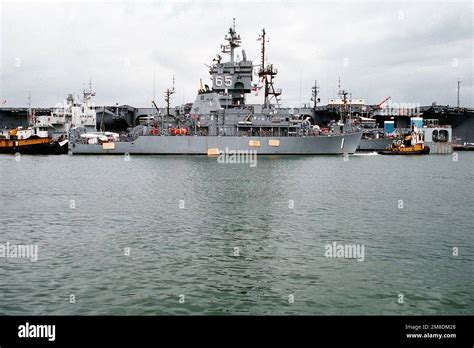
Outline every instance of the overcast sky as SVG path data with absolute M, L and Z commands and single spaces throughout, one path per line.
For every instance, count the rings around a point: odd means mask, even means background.
M 275 86 L 283 88 L 282 105 L 293 106 L 308 103 L 314 79 L 318 79 L 323 105 L 337 93 L 337 79 L 341 77 L 342 87 L 352 92 L 353 97 L 365 98 L 368 103 L 377 103 L 389 95 L 394 102 L 430 104 L 435 101 L 439 104 L 456 105 L 457 77 L 461 80 L 461 106 L 473 106 L 473 6 L 471 1 L 406 2 L 360 1 L 145 1 L 67 2 L 51 1 L 25 2 L 0 0 L 1 41 L 0 101 L 7 100 L 6 106 L 25 106 L 30 89 L 33 106 L 52 106 L 63 101 L 68 93 L 80 93 L 90 77 L 97 95 L 95 101 L 97 105 L 123 104 L 148 107 L 153 96 L 153 73 L 156 77 L 157 104 L 163 106 L 163 91 L 170 86 L 175 75 L 177 92 L 173 99 L 173 105 L 194 101 L 201 77 L 208 84 L 209 76 L 207 66 L 215 56 L 234 17 L 247 57 L 259 64 L 259 43 L 256 39 L 264 26 L 270 40 L 267 51 L 269 59 L 279 70 Z M 261 102 L 260 96 L 250 98 L 248 102 Z

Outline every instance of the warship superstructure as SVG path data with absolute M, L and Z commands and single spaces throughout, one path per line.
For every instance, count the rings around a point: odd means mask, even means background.
M 103 137 L 104 141 L 93 141 L 78 128 L 70 134 L 70 151 L 74 154 L 189 154 L 216 155 L 227 149 L 234 151 L 244 151 L 255 150 L 257 154 L 350 154 L 355 152 L 360 141 L 362 133 L 353 123 L 349 113 L 341 112 L 339 119 L 322 128 L 315 124 L 314 113 L 302 113 L 300 109 L 280 107 L 281 89 L 275 87 L 274 80 L 278 71 L 272 64 L 268 64 L 265 56 L 266 34 L 264 29 L 259 38 L 261 42 L 261 63 L 256 66 L 246 55 L 245 50 L 241 50 L 241 59 L 237 58 L 236 51 L 241 45 L 241 38 L 236 31 L 234 22 L 225 38 L 226 42 L 221 48 L 222 53 L 229 55 L 229 61 L 223 62 L 221 56 L 217 55 L 209 69 L 213 86 L 201 85 L 196 98 L 188 112 L 180 114 L 170 113 L 169 100 L 175 89 L 168 89 L 165 94 L 168 106 L 165 113 L 156 108 L 158 112 L 147 116 L 146 124 L 138 126 L 118 140 Z M 263 90 L 264 103 L 255 105 L 246 104 L 246 95 L 258 89 Z M 253 84 L 254 68 L 259 82 Z
M 70 130 L 78 127 L 86 131 L 95 131 L 97 119 L 96 111 L 93 106 L 92 97 L 96 95 L 92 90 L 92 85 L 89 81 L 89 89 L 87 92 L 84 88 L 82 100 L 75 99 L 72 94 L 69 94 L 64 104 L 53 109 L 48 117 L 49 122 L 53 127 L 56 133 L 60 135 L 67 134 Z

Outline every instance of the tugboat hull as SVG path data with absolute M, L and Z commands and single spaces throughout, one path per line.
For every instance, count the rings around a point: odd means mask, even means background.
M 30 145 L 19 146 L 5 147 L 0 147 L 0 154 L 16 154 L 16 153 L 32 155 L 55 155 L 68 154 L 68 147 L 66 144 L 61 146 L 56 141 L 51 143 L 46 143 Z
M 389 150 L 379 151 L 378 153 L 382 155 L 428 155 L 430 152 L 430 148 L 427 146 L 425 146 L 422 150 L 410 151 L 401 151 Z

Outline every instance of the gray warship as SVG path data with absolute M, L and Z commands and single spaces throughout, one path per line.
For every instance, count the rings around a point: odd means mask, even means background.
M 268 155 L 320 155 L 351 154 L 355 152 L 361 140 L 362 131 L 354 125 L 349 113 L 341 112 L 339 119 L 332 122 L 325 128 L 320 128 L 315 122 L 314 114 L 303 113 L 298 108 L 284 108 L 280 106 L 281 89 L 275 88 L 274 80 L 278 72 L 274 65 L 266 62 L 265 52 L 267 40 L 264 28 L 259 37 L 261 44 L 261 60 L 259 65 L 254 65 L 253 61 L 247 59 L 245 50 L 241 50 L 241 57 L 236 55 L 236 49 L 241 47 L 241 37 L 236 33 L 235 20 L 225 37 L 226 43 L 220 46 L 222 53 L 229 55 L 229 61 L 223 63 L 221 55 L 217 55 L 209 69 L 213 87 L 201 84 L 197 96 L 188 113 L 173 115 L 169 112 L 170 97 L 174 92 L 174 86 L 166 91 L 165 96 L 168 105 L 166 112 L 162 112 L 153 102 L 157 112 L 147 116 L 146 124 L 135 127 L 131 132 L 117 136 L 104 136 L 103 132 L 86 133 L 80 128 L 71 129 L 69 148 L 71 154 L 184 154 L 217 155 L 226 151 L 245 151 L 254 150 L 257 154 Z M 246 104 L 246 94 L 263 89 L 264 104 Z M 258 78 L 258 84 L 253 83 L 254 73 Z

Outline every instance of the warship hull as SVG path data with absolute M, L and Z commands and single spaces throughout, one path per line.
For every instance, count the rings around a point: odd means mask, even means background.
M 266 155 L 325 155 L 350 154 L 354 153 L 359 145 L 362 132 L 329 136 L 285 137 L 252 137 L 230 136 L 140 136 L 133 142 L 123 142 L 107 143 L 102 145 L 94 144 L 71 143 L 70 150 L 71 154 L 109 154 L 116 155 L 127 154 L 154 155 L 206 155 L 217 150 L 221 152 L 232 151 L 244 151 L 255 150 L 257 154 Z
M 360 151 L 381 151 L 386 149 L 393 141 L 393 139 L 362 139 L 357 150 Z

